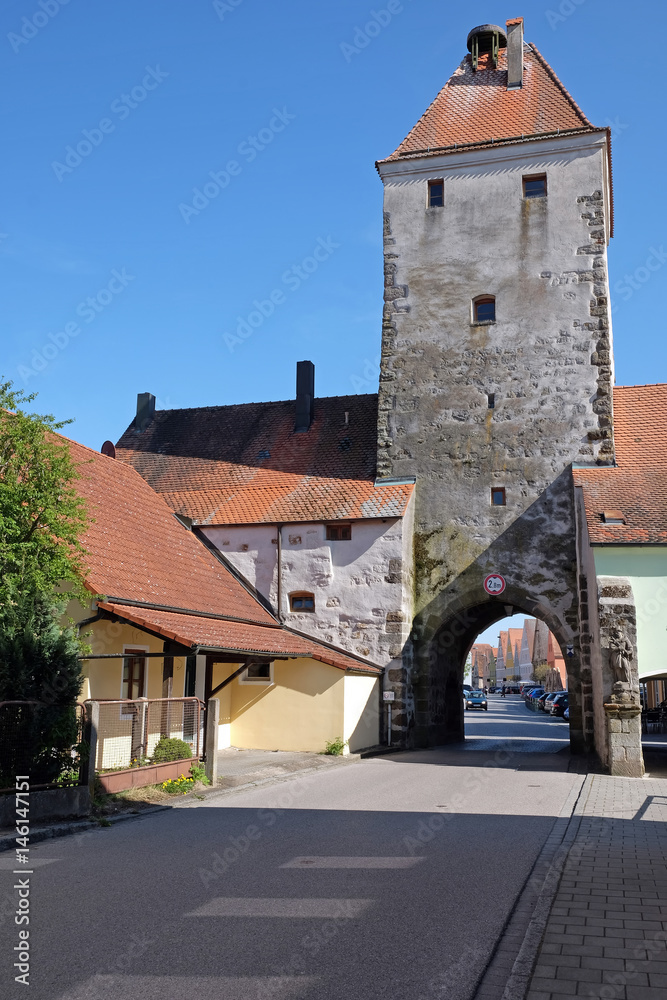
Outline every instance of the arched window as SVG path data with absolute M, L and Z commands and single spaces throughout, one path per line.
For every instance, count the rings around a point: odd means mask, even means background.
M 295 612 L 308 612 L 313 613 L 315 609 L 314 594 L 309 592 L 296 592 L 289 595 L 290 607 L 290 611 Z
M 492 323 L 496 321 L 496 301 L 494 296 L 481 296 L 473 300 L 473 323 Z

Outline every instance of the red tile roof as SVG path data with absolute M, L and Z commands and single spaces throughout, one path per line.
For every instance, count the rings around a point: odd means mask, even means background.
M 493 68 L 490 54 L 480 54 L 477 73 L 473 71 L 470 55 L 466 56 L 427 110 L 396 150 L 383 162 L 464 146 L 534 137 L 542 134 L 576 130 L 593 131 L 594 127 L 578 106 L 534 45 L 524 44 L 524 79 L 522 88 L 507 91 L 507 51 L 501 48 L 497 68 Z
M 223 613 L 229 617 L 265 624 L 275 624 L 275 618 L 241 585 L 197 538 L 180 524 L 169 507 L 131 467 L 71 441 L 70 450 L 81 477 L 76 487 L 85 500 L 93 520 L 82 540 L 86 550 L 87 583 L 91 590 L 107 596 L 210 613 Z
M 81 476 L 76 485 L 93 519 L 82 539 L 85 550 L 86 583 L 90 590 L 109 599 L 98 603 L 100 608 L 189 647 L 204 646 L 247 653 L 312 657 L 339 668 L 378 673 L 382 671 L 360 659 L 297 634 L 284 627 L 256 600 L 195 536 L 179 522 L 167 504 L 132 467 L 65 439 Z
M 198 524 L 268 523 L 391 517 L 402 516 L 413 490 L 413 485 L 375 486 L 377 423 L 377 398 L 376 394 L 316 398 L 314 422 L 307 433 L 294 434 L 295 402 L 291 401 L 160 411 L 146 430 L 137 434 L 131 424 L 117 444 L 117 458 L 132 465 L 175 511 L 193 519 Z
M 598 545 L 631 544 L 667 544 L 667 384 L 614 387 L 614 435 L 617 467 L 601 467 L 573 470 L 575 486 L 582 487 L 589 533 L 592 543 Z M 621 511 L 625 524 L 603 524 L 602 513 Z
M 232 621 L 109 602 L 101 602 L 99 607 L 116 616 L 188 647 L 203 647 L 242 655 L 251 654 L 281 657 L 309 657 L 343 670 L 351 670 L 380 675 L 381 669 L 345 653 L 324 646 L 316 641 L 297 634 L 278 625 L 271 627 L 253 625 Z

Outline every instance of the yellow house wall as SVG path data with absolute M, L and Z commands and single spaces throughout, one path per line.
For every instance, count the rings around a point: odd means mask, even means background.
M 221 723 L 219 729 L 219 747 L 228 746 L 274 750 L 313 751 L 323 750 L 326 742 L 342 736 L 344 732 L 345 673 L 335 668 L 307 657 L 293 660 L 278 660 L 273 662 L 273 682 L 269 684 L 243 684 L 238 677 L 217 695 L 221 701 Z M 213 687 L 235 670 L 239 665 L 219 664 L 214 666 Z
M 364 675 L 344 674 L 344 738 L 348 743 L 347 751 L 351 752 L 379 744 L 379 678 Z
M 129 625 L 107 621 L 100 621 L 92 624 L 86 631 L 91 633 L 87 639 L 93 653 L 122 653 L 125 647 L 146 648 L 147 652 L 162 653 L 164 641 Z M 83 661 L 84 678 L 81 699 L 118 699 L 122 697 L 123 659 L 98 660 L 91 659 Z M 146 662 L 146 698 L 161 698 L 163 665 L 162 658 L 148 658 Z M 185 657 L 174 657 L 173 697 L 184 696 Z

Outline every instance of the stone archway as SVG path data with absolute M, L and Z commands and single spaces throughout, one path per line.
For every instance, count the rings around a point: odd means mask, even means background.
M 515 613 L 521 613 L 543 620 L 553 633 L 564 655 L 570 693 L 570 743 L 572 751 L 579 753 L 593 750 L 591 728 L 584 725 L 581 692 L 580 660 L 569 626 L 553 611 L 508 587 L 500 598 L 472 599 L 467 603 L 459 602 L 441 622 L 434 626 L 431 618 L 429 632 L 423 636 L 417 648 L 413 674 L 414 718 L 414 745 L 431 746 L 463 741 L 464 737 L 464 719 L 462 689 L 465 659 L 477 636 L 488 627 Z M 568 645 L 572 651 L 571 657 L 566 655 Z

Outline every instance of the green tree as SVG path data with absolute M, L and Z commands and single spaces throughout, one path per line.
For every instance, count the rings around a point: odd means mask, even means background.
M 66 584 L 71 593 L 84 597 L 81 557 L 84 551 L 79 539 L 87 523 L 85 504 L 75 488 L 78 472 L 67 443 L 58 433 L 69 421 L 56 422 L 53 416 L 28 413 L 22 408 L 36 397 L 12 388 L 12 382 L 4 381 L 0 388 L 0 608 L 27 591 L 51 595 L 59 585 Z
M 0 788 L 17 773 L 29 774 L 34 784 L 53 781 L 72 761 L 71 748 L 78 741 L 75 705 L 83 679 L 78 655 L 84 650 L 74 625 L 62 622 L 67 601 L 75 595 L 87 603 L 90 597 L 83 584 L 83 547 L 79 538 L 87 525 L 87 511 L 75 485 L 79 475 L 66 440 L 57 433 L 69 422 L 56 422 L 52 416 L 27 413 L 23 407 L 35 398 L 13 389 L 11 382 L 0 382 L 0 701 L 33 702 L 24 706 L 6 705 L 0 711 Z

